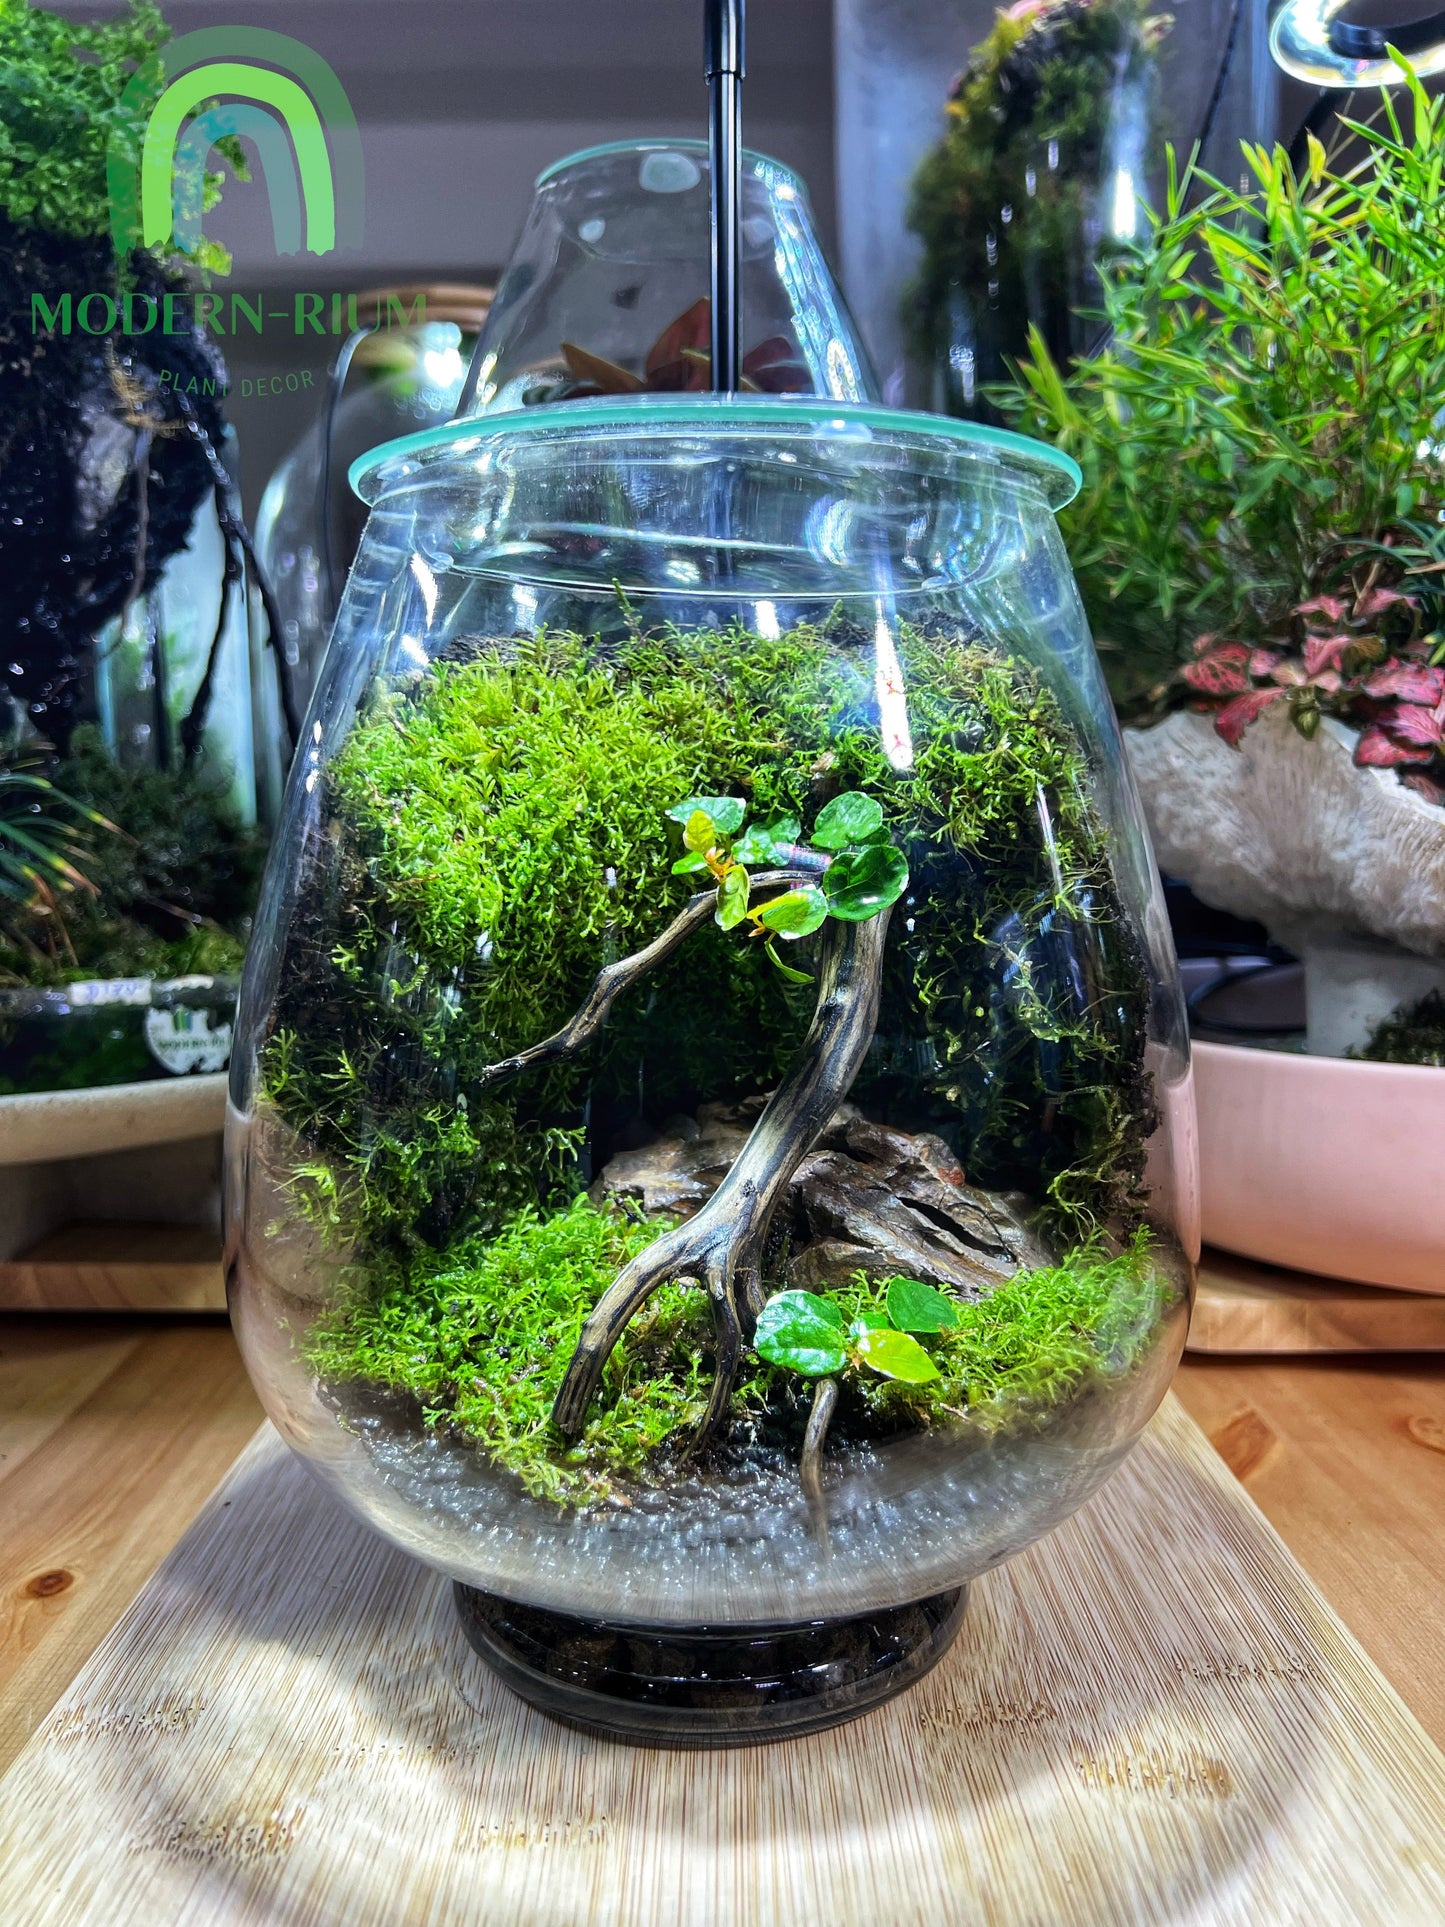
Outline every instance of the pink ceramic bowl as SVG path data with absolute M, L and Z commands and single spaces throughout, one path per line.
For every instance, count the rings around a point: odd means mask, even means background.
M 1445 1295 L 1445 1210 L 1441 1147 L 1445 1144 L 1445 1069 L 1371 1063 L 1209 1043 L 1194 1043 L 1193 1058 L 1199 1135 L 1204 1241 L 1257 1260 L 1363 1283 Z

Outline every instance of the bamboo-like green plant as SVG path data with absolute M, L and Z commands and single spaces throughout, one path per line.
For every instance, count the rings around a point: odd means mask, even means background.
M 1201 695 L 1174 671 L 1218 636 L 1302 661 L 1311 638 L 1300 610 L 1316 596 L 1342 597 L 1358 614 L 1362 589 L 1380 584 L 1414 595 L 1427 619 L 1438 593 L 1445 480 L 1441 442 L 1431 428 L 1445 403 L 1445 115 L 1400 60 L 1411 106 L 1407 127 L 1389 93 L 1372 124 L 1344 123 L 1364 147 L 1347 166 L 1311 137 L 1306 163 L 1297 171 L 1282 148 L 1244 147 L 1254 185 L 1243 193 L 1170 162 L 1167 198 L 1145 241 L 1110 267 L 1104 295 L 1112 345 L 1066 375 L 1036 334 L 1012 388 L 995 392 L 1011 421 L 1058 443 L 1081 463 L 1085 486 L 1064 520 L 1074 566 L 1121 712 L 1138 720 Z M 1375 665 L 1396 653 L 1382 632 Z

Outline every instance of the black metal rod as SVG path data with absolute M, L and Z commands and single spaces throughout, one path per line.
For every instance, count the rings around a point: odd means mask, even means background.
M 705 0 L 705 66 L 710 95 L 710 140 L 712 208 L 711 319 L 712 385 L 718 392 L 735 393 L 741 386 L 741 86 L 745 73 L 745 0 Z

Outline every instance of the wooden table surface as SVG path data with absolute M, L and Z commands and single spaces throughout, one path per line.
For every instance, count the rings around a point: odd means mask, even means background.
M 0 1773 L 8 1765 L 181 1533 L 255 1430 L 261 1415 L 224 1320 L 205 1317 L 12 1317 L 0 1318 Z M 1439 1663 L 1445 1631 L 1445 1358 L 1402 1358 L 1381 1362 L 1187 1360 L 1175 1384 L 1181 1398 L 1329 1601 L 1433 1738 L 1445 1745 L 1445 1684 Z

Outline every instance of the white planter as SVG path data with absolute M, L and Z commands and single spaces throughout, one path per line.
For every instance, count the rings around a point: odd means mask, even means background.
M 1356 768 L 1352 760 L 1355 734 L 1327 718 L 1313 740 L 1304 739 L 1278 707 L 1247 728 L 1238 751 L 1218 737 L 1210 715 L 1180 711 L 1151 729 L 1129 729 L 1124 738 L 1162 868 L 1185 879 L 1204 903 L 1265 924 L 1273 936 L 1299 950 L 1340 932 L 1380 939 L 1422 956 L 1445 957 L 1445 812 L 1403 786 L 1393 770 Z
M 227 1077 L 224 1072 L 140 1083 L 32 1093 L 0 1097 L 0 1167 L 93 1156 L 218 1134 L 223 1126 Z

